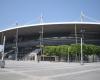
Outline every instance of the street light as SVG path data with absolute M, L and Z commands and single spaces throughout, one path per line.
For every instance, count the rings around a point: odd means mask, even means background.
M 84 64 L 83 57 L 83 41 L 82 37 L 78 37 L 76 38 L 80 39 L 81 43 L 81 48 L 80 52 L 81 53 L 80 56 L 81 54 L 80 63 L 82 66 Z M 69 47 L 68 49 L 68 56 L 69 54 Z
M 80 39 L 81 43 L 80 41 L 81 47 L 80 54 L 81 52 L 80 56 L 81 54 L 80 63 L 82 66 L 84 64 L 83 55 L 83 41 L 82 37 L 77 37 L 77 39 Z M 69 60 L 69 51 L 70 47 L 68 47 L 68 56 L 67 60 L 69 63 L 70 58 Z M 70 38 L 74 38 L 76 37 L 72 37 Z
M 81 41 L 81 51 L 80 49 L 81 55 L 80 64 L 83 65 L 84 64 L 83 57 L 83 41 L 82 37 L 76 37 L 79 38 Z
M 81 36 L 83 40 L 83 44 L 84 42 L 84 37 L 85 29 L 83 28 L 81 28 L 80 33 L 81 31 Z
M 82 46 L 84 42 L 83 39 L 84 41 L 84 37 L 85 29 L 82 28 L 80 32 L 81 32 L 81 65 L 83 65 L 84 64 L 83 59 L 83 48 L 82 47 L 84 46 Z
M 80 51 L 81 55 L 80 64 L 83 65 L 84 64 L 83 57 L 83 41 L 82 37 L 76 37 L 80 39 L 81 43 L 81 50 Z

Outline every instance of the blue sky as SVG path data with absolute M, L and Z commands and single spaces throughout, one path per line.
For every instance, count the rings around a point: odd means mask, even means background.
M 11 27 L 13 27 L 16 23 L 16 21 L 19 25 L 30 24 L 35 24 L 40 23 L 40 18 L 42 12 L 43 15 L 43 21 L 46 22 L 59 22 L 76 21 L 80 21 L 80 14 L 82 10 L 84 13 L 84 14 L 97 20 L 100 20 L 100 0 L 0 0 L 0 30 L 5 29 Z

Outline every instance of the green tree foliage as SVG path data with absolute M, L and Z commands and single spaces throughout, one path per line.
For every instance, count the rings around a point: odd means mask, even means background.
M 81 45 L 79 44 L 70 44 L 72 45 L 67 45 L 53 46 L 45 46 L 43 52 L 44 50 L 44 54 L 48 56 L 52 56 L 50 55 L 55 56 L 60 56 L 60 57 L 64 56 L 68 56 L 68 48 L 69 46 L 69 51 L 70 55 L 75 56 L 77 53 L 79 57 L 81 50 Z M 100 46 L 93 45 L 89 44 L 83 44 L 83 54 L 86 55 L 96 55 L 94 54 L 99 55 L 100 55 Z

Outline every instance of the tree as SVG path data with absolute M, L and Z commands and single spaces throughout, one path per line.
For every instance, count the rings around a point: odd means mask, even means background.
M 66 45 L 52 46 L 45 46 L 43 52 L 44 50 L 44 54 L 48 56 L 58 56 L 59 58 L 59 62 L 61 58 L 62 57 L 66 57 L 67 59 L 68 55 L 68 47 L 69 49 L 70 58 L 73 62 L 73 59 L 75 62 L 76 57 L 79 61 L 80 59 L 81 45 L 79 44 L 72 44 L 70 45 Z M 84 44 L 82 45 L 83 47 L 82 51 L 83 49 L 83 54 L 85 61 L 87 59 L 89 55 L 96 55 L 100 56 L 100 46 L 98 46 L 90 44 Z

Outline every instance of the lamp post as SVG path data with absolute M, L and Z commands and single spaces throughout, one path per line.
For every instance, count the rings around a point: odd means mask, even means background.
M 81 31 L 81 64 L 83 65 L 84 64 L 83 57 L 83 50 L 82 47 L 84 46 L 82 46 L 85 41 L 84 42 L 85 38 L 84 37 L 85 29 L 82 28 Z
M 81 32 L 81 36 L 83 40 L 83 44 L 84 42 L 84 37 L 85 29 L 83 27 L 80 32 Z

